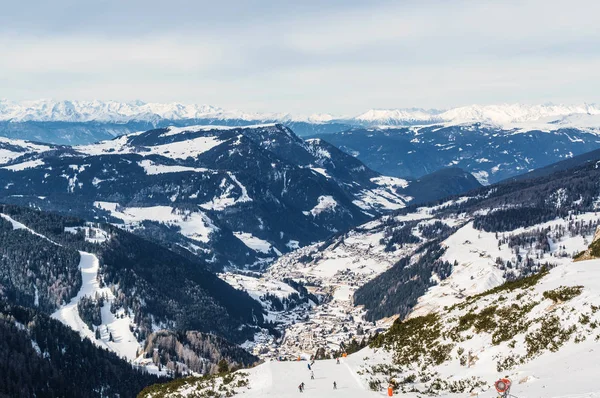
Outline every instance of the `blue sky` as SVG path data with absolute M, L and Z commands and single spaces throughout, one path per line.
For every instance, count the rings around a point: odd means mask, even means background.
M 232 109 L 302 113 L 325 112 L 350 115 L 372 108 L 424 107 L 441 108 L 478 103 L 522 102 L 527 103 L 564 103 L 597 102 L 600 91 L 600 2 L 596 0 L 411 1 L 347 0 L 260 1 L 104 0 L 57 0 L 51 1 L 5 1 L 0 19 L 0 97 L 16 100 L 35 98 L 141 100 L 163 102 L 205 103 Z

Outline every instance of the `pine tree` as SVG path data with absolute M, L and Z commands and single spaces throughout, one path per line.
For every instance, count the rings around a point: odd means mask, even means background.
M 227 373 L 229 370 L 229 366 L 226 360 L 223 357 L 218 363 L 218 373 Z

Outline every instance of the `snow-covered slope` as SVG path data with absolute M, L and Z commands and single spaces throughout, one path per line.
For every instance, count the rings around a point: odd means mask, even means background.
M 452 392 L 477 394 L 484 397 L 497 396 L 492 383 L 501 377 L 508 377 L 514 383 L 510 393 L 516 396 L 539 397 L 595 397 L 600 391 L 593 375 L 598 372 L 597 358 L 600 297 L 600 261 L 594 260 L 577 263 L 568 262 L 549 271 L 464 300 L 448 309 L 439 309 L 436 315 L 414 318 L 394 326 L 387 337 L 377 340 L 374 346 L 359 353 L 363 360 L 359 371 L 372 386 L 385 388 L 391 378 L 398 384 L 397 390 L 446 395 Z
M 0 137 L 0 165 L 5 164 L 21 156 L 31 153 L 40 153 L 48 151 L 52 149 L 52 146 L 48 145 L 39 144 L 21 140 L 4 138 L 5 137 Z
M 33 199 L 40 208 L 73 212 L 87 218 L 100 217 L 135 231 L 161 237 L 167 244 L 186 249 L 208 261 L 219 271 L 226 267 L 259 269 L 285 252 L 323 239 L 332 233 L 350 228 L 384 212 L 404 207 L 412 198 L 400 193 L 409 183 L 405 180 L 381 176 L 354 158 L 322 140 L 303 141 L 289 129 L 279 124 L 263 124 L 242 127 L 214 126 L 171 127 L 129 134 L 94 144 L 71 147 L 63 146 L 51 150 L 31 144 L 28 150 L 0 167 L 0 200 L 23 205 Z
M 210 379 L 199 380 L 195 378 L 180 381 L 178 386 L 154 386 L 155 392 L 150 389 L 145 390 L 139 395 L 144 398 L 161 397 L 185 397 L 192 396 L 209 397 L 212 391 L 218 391 L 229 396 L 238 395 L 250 398 L 269 397 L 297 397 L 299 393 L 298 386 L 303 382 L 305 386 L 301 396 L 318 398 L 322 398 L 341 395 L 348 398 L 378 397 L 382 395 L 369 390 L 355 372 L 355 365 L 352 358 L 345 358 L 337 365 L 335 360 L 324 360 L 316 362 L 313 367 L 314 379 L 312 379 L 306 361 L 276 362 L 267 362 L 250 369 L 239 371 L 228 377 L 217 377 Z M 334 381 L 338 387 L 334 390 Z
M 164 373 L 196 371 L 209 373 L 223 357 L 232 363 L 249 364 L 256 359 L 230 341 L 241 342 L 264 326 L 261 306 L 248 295 L 235 289 L 208 271 L 205 264 L 188 256 L 181 256 L 153 242 L 146 241 L 114 227 L 8 205 L 1 205 L 0 210 L 0 245 L 3 254 L 0 263 L 4 272 L 0 274 L 3 290 L 0 294 L 5 305 L 28 307 L 44 313 L 61 322 L 98 347 L 112 351 L 122 358 L 156 373 L 161 366 Z M 177 339 L 177 349 L 185 351 L 185 357 L 174 358 L 175 345 L 163 342 L 171 338 Z M 236 324 L 238 315 L 246 319 Z M 174 330 L 184 333 L 176 336 Z
M 548 105 L 503 104 L 499 105 L 473 105 L 454 108 L 442 111 L 436 110 L 408 109 L 370 110 L 356 117 L 355 120 L 375 125 L 400 125 L 441 123 L 450 124 L 463 124 L 486 123 L 507 128 L 519 127 L 532 129 L 544 126 L 548 127 L 553 124 L 575 127 L 598 127 L 600 111 L 600 106 L 593 104 L 565 105 Z
M 52 316 L 66 325 L 79 332 L 82 337 L 86 337 L 99 346 L 114 351 L 121 357 L 131 361 L 136 358 L 141 345 L 131 331 L 136 326 L 132 319 L 123 309 L 113 314 L 110 309 L 115 297 L 109 287 L 100 288 L 98 276 L 99 262 L 97 257 L 93 254 L 80 251 L 80 266 L 82 277 L 82 286 L 77 295 L 67 304 L 56 311 Z M 104 303 L 101 309 L 102 322 L 92 330 L 80 317 L 77 304 L 85 297 L 95 299 L 99 297 L 105 297 Z M 97 328 L 100 338 L 96 338 L 95 332 Z
M 79 265 L 82 283 L 79 292 L 66 304 L 62 306 L 51 315 L 51 316 L 79 333 L 82 338 L 87 338 L 98 346 L 113 351 L 123 358 L 132 361 L 136 358 L 138 350 L 141 346 L 137 339 L 133 334 L 130 327 L 135 325 L 131 317 L 122 309 L 113 313 L 111 309 L 115 297 L 109 286 L 100 287 L 100 280 L 98 276 L 99 261 L 95 254 L 79 251 L 80 261 Z M 83 298 L 98 300 L 102 296 L 104 303 L 100 310 L 101 324 L 92 330 L 82 319 L 79 313 L 78 305 Z M 62 245 L 35 231 L 5 214 L 0 213 L 0 217 L 10 222 L 15 230 L 22 229 L 57 246 Z M 89 230 L 93 229 L 94 238 L 90 240 L 99 244 L 109 238 L 104 231 L 88 226 L 76 228 L 67 228 L 66 232 L 75 233 L 79 230 L 83 231 L 86 236 L 91 235 Z M 95 332 L 97 328 L 99 334 L 97 339 Z
M 396 393 L 409 397 L 429 395 L 448 397 L 476 396 L 487 397 L 498 396 L 492 384 L 502 376 L 512 380 L 511 393 L 515 396 L 537 397 L 596 398 L 600 392 L 595 380 L 597 372 L 598 326 L 600 322 L 600 261 L 592 261 L 564 264 L 551 270 L 464 300 L 459 304 L 433 315 L 413 318 L 405 322 L 396 322 L 390 332 L 375 338 L 371 346 L 340 360 L 338 365 L 334 359 L 316 361 L 309 371 L 306 361 L 269 361 L 253 368 L 237 372 L 228 377 L 199 380 L 193 378 L 157 388 L 153 391 L 147 390 L 140 396 L 187 396 L 193 394 L 206 394 L 210 390 L 229 391 L 229 396 L 238 394 L 250 397 L 289 397 L 298 395 L 298 385 L 305 383 L 304 395 L 315 397 L 328 397 L 339 394 L 349 397 L 385 396 L 390 384 Z M 338 390 L 332 389 L 335 381 Z M 311 370 L 316 378 L 311 379 Z
M 408 208 L 394 215 L 387 215 L 320 243 L 302 248 L 279 259 L 252 286 L 267 285 L 292 280 L 302 283 L 311 293 L 320 298 L 320 305 L 296 310 L 296 318 L 287 317 L 287 310 L 274 315 L 272 319 L 281 320 L 285 338 L 271 340 L 262 338 L 247 345 L 263 358 L 309 356 L 319 349 L 331 352 L 338 350 L 341 342 L 347 342 L 354 338 L 358 341 L 370 333 L 387 328 L 395 318 L 423 316 L 510 281 L 532 275 L 544 267 L 552 268 L 569 265 L 575 255 L 588 247 L 600 222 L 597 207 L 600 190 L 597 177 L 600 172 L 593 162 L 585 162 L 578 167 L 528 181 L 507 183 L 480 189 L 469 196 L 458 197 L 435 205 Z
M 96 122 L 118 122 L 141 121 L 210 119 L 219 120 L 233 119 L 243 121 L 303 122 L 317 124 L 340 122 L 356 125 L 403 125 L 439 123 L 490 123 L 504 126 L 522 123 L 561 123 L 586 127 L 598 126 L 600 120 L 593 117 L 600 115 L 600 107 L 595 104 L 559 105 L 548 104 L 538 105 L 516 104 L 484 105 L 472 105 L 442 110 L 413 108 L 399 109 L 372 109 L 354 117 L 339 116 L 323 113 L 306 116 L 283 113 L 255 113 L 223 109 L 215 106 L 174 103 L 159 103 L 104 101 L 60 101 L 48 99 L 16 102 L 4 99 L 0 101 L 0 121 L 22 122 L 31 121 Z

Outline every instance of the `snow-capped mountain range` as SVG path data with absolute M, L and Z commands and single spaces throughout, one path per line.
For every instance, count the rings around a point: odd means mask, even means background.
M 239 111 L 231 111 L 209 105 L 203 105 L 172 103 L 148 103 L 140 101 L 126 102 L 92 100 L 94 101 L 57 101 L 48 99 L 16 102 L 4 99 L 0 101 L 0 120 L 18 122 L 34 121 L 89 122 L 93 121 L 100 122 L 121 123 L 135 121 L 155 122 L 161 120 L 216 119 L 224 120 L 231 119 L 250 121 L 261 120 L 284 121 L 292 120 L 292 116 L 284 113 L 251 113 Z M 316 115 L 302 119 L 321 122 L 331 120 L 332 116 L 324 115 Z
M 223 120 L 294 122 L 302 122 L 320 124 L 335 122 L 363 125 L 402 125 L 448 123 L 454 124 L 469 123 L 489 123 L 503 126 L 517 124 L 536 122 L 557 124 L 570 123 L 589 127 L 600 126 L 600 105 L 592 104 L 562 105 L 547 104 L 537 105 L 515 104 L 485 105 L 470 105 L 443 110 L 414 108 L 398 109 L 372 109 L 356 116 L 338 116 L 326 113 L 308 115 L 295 115 L 288 113 L 262 113 L 223 109 L 215 106 L 177 103 L 148 103 L 140 101 L 126 102 L 93 100 L 89 101 L 50 100 L 14 101 L 3 99 L 0 103 L 0 121 L 24 122 L 31 121 L 56 122 L 97 122 L 122 123 L 136 121 L 156 122 L 160 120 L 214 119 Z
M 451 176 L 435 176 L 426 184 L 382 175 L 370 169 L 357 159 L 320 139 L 303 140 L 282 124 L 265 124 L 243 127 L 209 126 L 172 127 L 125 135 L 95 144 L 69 147 L 34 144 L 25 141 L 0 138 L 0 202 L 27 204 L 35 202 L 39 208 L 67 212 L 89 218 L 99 217 L 118 222 L 128 229 L 169 236 L 168 242 L 188 249 L 220 270 L 231 266 L 260 268 L 285 252 L 321 240 L 334 233 L 355 226 L 386 212 L 404 207 L 408 203 L 437 199 L 451 193 L 457 193 L 481 186 L 473 176 L 458 169 L 450 170 Z M 435 196 L 421 196 L 430 192 Z

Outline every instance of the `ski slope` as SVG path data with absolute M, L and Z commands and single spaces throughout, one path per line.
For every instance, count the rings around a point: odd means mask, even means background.
M 353 369 L 355 365 L 352 358 L 342 358 L 340 365 L 334 360 L 326 360 L 316 361 L 312 368 L 314 372 L 315 379 L 311 380 L 307 361 L 269 361 L 251 369 L 240 371 L 247 374 L 248 386 L 235 388 L 235 394 L 249 398 L 274 397 L 278 398 L 299 397 L 316 397 L 320 398 L 331 397 L 358 398 L 381 397 L 381 394 L 369 390 L 367 386 L 363 384 Z M 198 385 L 190 384 L 183 384 L 177 392 L 178 396 L 186 397 L 207 390 L 197 389 Z M 300 393 L 298 387 L 303 381 L 305 385 L 304 393 Z M 337 390 L 333 389 L 334 380 L 337 384 Z
M 274 361 L 266 363 L 254 369 L 250 385 L 250 390 L 243 395 L 250 397 L 262 397 L 266 396 L 281 397 L 297 397 L 299 393 L 298 386 L 304 381 L 305 389 L 302 396 L 309 397 L 343 396 L 347 398 L 377 396 L 379 395 L 366 390 L 346 362 L 337 366 L 334 360 L 316 361 L 313 367 L 315 379 L 311 380 L 307 361 L 280 362 Z M 337 390 L 333 390 L 333 381 L 337 382 Z
M 115 297 L 109 287 L 101 288 L 97 278 L 99 267 L 99 260 L 95 255 L 80 251 L 80 266 L 82 281 L 82 285 L 77 295 L 68 303 L 52 314 L 52 318 L 56 319 L 68 326 L 100 347 L 107 348 L 128 360 L 134 360 L 140 345 L 130 329 L 134 321 L 121 309 L 115 315 L 109 310 Z M 101 339 L 95 339 L 95 331 L 90 329 L 88 325 L 80 318 L 78 307 L 79 301 L 85 296 L 93 298 L 103 295 L 108 298 L 101 309 L 102 324 L 100 327 Z M 114 336 L 111 342 L 109 335 Z

